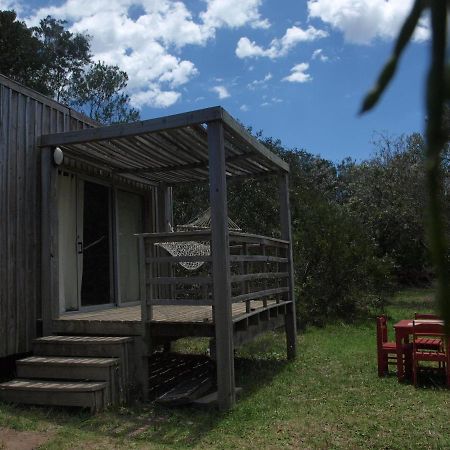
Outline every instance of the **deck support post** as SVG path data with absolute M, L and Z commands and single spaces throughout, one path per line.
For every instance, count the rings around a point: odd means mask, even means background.
M 211 246 L 213 281 L 214 312 L 218 395 L 218 405 L 221 410 L 226 410 L 232 408 L 235 402 L 234 350 L 230 278 L 229 239 L 226 176 L 225 163 L 224 135 L 223 124 L 219 121 L 208 122 L 209 179 L 210 189 L 211 223 Z
M 136 372 L 139 384 L 142 390 L 142 397 L 144 401 L 148 401 L 149 389 L 149 363 L 148 359 L 151 352 L 151 337 L 149 328 L 152 317 L 152 313 L 151 301 L 151 286 L 147 286 L 147 280 L 146 255 L 144 237 L 139 235 L 139 277 L 140 283 L 139 288 L 139 292 L 141 304 L 141 339 L 140 344 L 134 346 L 139 354 L 135 355 L 137 367 Z
M 41 313 L 43 328 L 43 336 L 52 334 L 52 321 L 59 316 L 59 286 L 58 243 L 58 219 L 57 196 L 57 168 L 54 164 L 53 159 L 53 147 L 43 147 L 41 150 L 41 196 L 42 200 L 41 205 Z
M 296 357 L 296 337 L 297 333 L 296 326 L 296 315 L 295 306 L 294 283 L 293 258 L 291 227 L 291 218 L 289 198 L 289 178 L 287 173 L 282 173 L 279 177 L 279 194 L 280 212 L 281 238 L 289 242 L 288 253 L 288 271 L 289 275 L 288 280 L 289 293 L 287 295 L 287 299 L 292 303 L 288 303 L 285 318 L 285 326 L 287 345 L 287 358 L 291 360 Z
M 171 231 L 169 226 L 173 225 L 172 212 L 172 188 L 163 183 L 160 183 L 157 188 L 158 196 L 158 210 L 159 214 L 158 221 L 158 232 L 167 232 Z
M 173 224 L 172 191 L 172 188 L 163 183 L 159 183 L 157 188 L 158 204 L 158 232 L 167 232 L 174 231 L 170 228 Z M 156 288 L 160 298 L 174 298 L 174 286 L 159 286 Z M 159 276 L 173 276 L 173 268 L 170 263 L 162 264 L 160 263 L 156 269 Z M 154 249 L 158 252 L 160 250 Z

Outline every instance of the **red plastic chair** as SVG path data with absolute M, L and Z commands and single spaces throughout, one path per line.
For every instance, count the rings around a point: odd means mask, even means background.
M 422 337 L 418 338 L 416 344 L 424 349 L 428 349 L 438 351 L 442 348 L 442 339 L 435 339 L 427 337 Z M 428 320 L 438 320 L 441 318 L 437 315 L 433 314 L 429 314 L 415 313 L 415 320 L 421 320 L 419 319 Z
M 442 320 L 440 319 L 442 318 L 435 314 L 423 313 L 415 313 L 415 320 L 417 319 L 436 320 Z
M 413 360 L 413 378 L 414 386 L 417 386 L 417 376 L 421 366 L 418 364 L 421 362 L 437 362 L 439 369 L 443 368 L 445 370 L 447 387 L 450 387 L 450 344 L 444 333 L 444 325 L 437 323 L 427 323 L 413 321 L 413 350 L 412 354 Z M 439 340 L 442 344 L 440 348 L 436 350 L 425 348 L 420 344 L 421 339 L 434 339 Z
M 388 374 L 388 368 L 389 364 L 393 365 L 397 365 L 397 353 L 396 342 L 388 342 L 387 320 L 386 315 L 378 316 L 376 320 L 377 326 L 377 350 L 378 372 L 378 376 L 382 377 Z M 404 344 L 402 347 L 403 362 L 406 374 L 411 374 L 411 366 L 412 344 Z

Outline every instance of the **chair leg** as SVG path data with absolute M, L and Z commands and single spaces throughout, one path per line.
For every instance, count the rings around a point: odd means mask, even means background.
M 417 360 L 416 362 L 413 358 L 413 383 L 416 388 L 417 386 L 417 368 L 418 370 L 417 364 Z
M 412 355 L 409 353 L 405 353 L 404 356 L 404 372 L 407 378 L 408 377 L 410 380 L 412 373 L 412 363 L 413 363 L 412 359 Z
M 445 370 L 446 374 L 446 380 L 447 388 L 450 388 L 450 370 L 449 363 L 444 363 Z
M 378 375 L 379 377 L 383 377 L 385 375 L 386 367 L 385 369 L 386 364 L 384 356 L 381 352 L 378 352 L 377 356 L 378 370 Z

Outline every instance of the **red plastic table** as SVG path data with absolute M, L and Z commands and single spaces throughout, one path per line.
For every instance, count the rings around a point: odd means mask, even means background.
M 407 319 L 405 320 L 401 320 L 394 325 L 397 356 L 397 376 L 400 383 L 404 378 L 404 371 L 403 362 L 402 345 L 409 343 L 409 336 L 413 334 L 413 319 Z M 419 323 L 443 323 L 443 320 L 421 319 L 414 322 Z

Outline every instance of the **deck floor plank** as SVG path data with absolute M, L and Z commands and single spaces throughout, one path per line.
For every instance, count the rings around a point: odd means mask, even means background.
M 197 323 L 212 322 L 212 308 L 209 306 L 179 306 L 154 306 L 152 321 L 159 322 L 180 322 Z M 71 321 L 75 320 L 90 321 L 137 322 L 141 322 L 141 306 L 131 306 L 105 309 L 96 311 L 69 313 L 61 316 L 58 320 L 67 320 Z M 232 305 L 233 318 L 237 317 L 246 313 L 245 303 L 237 303 Z M 251 309 L 263 309 L 263 301 L 251 301 Z M 275 301 L 269 302 L 268 304 L 276 303 Z

